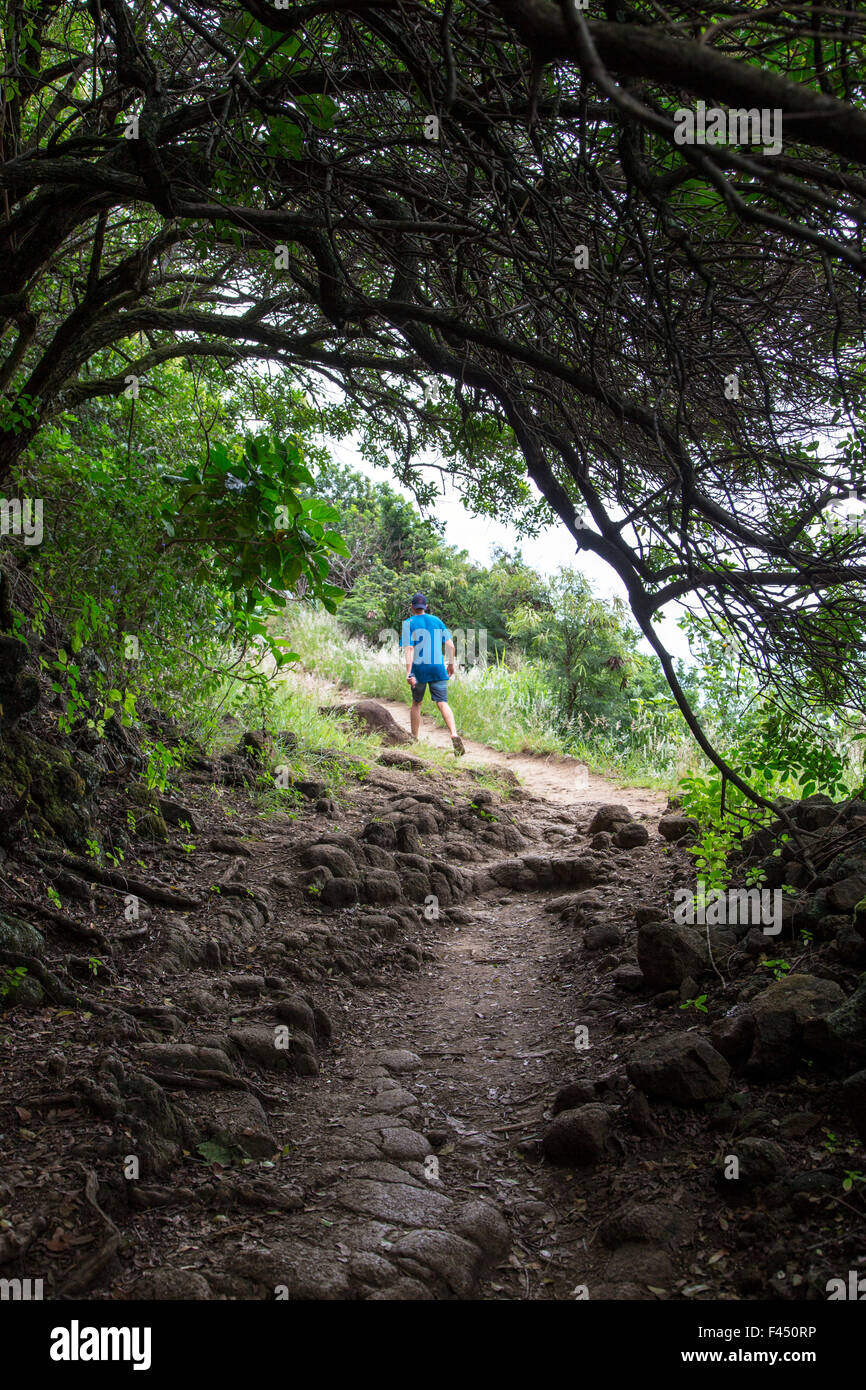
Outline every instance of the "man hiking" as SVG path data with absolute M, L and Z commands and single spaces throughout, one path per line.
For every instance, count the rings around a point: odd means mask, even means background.
M 402 622 L 401 649 L 405 658 L 407 679 L 412 691 L 412 703 L 410 713 L 411 733 L 417 739 L 420 730 L 421 706 L 428 684 L 432 699 L 438 707 L 451 737 L 455 756 L 463 755 L 465 750 L 462 740 L 457 734 L 453 713 L 447 701 L 447 681 L 455 672 L 455 648 L 452 635 L 441 619 L 427 612 L 427 599 L 422 593 L 415 593 L 410 600 L 411 616 Z

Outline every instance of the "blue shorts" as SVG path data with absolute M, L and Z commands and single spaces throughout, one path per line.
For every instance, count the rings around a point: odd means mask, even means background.
M 447 702 L 447 680 L 436 680 L 429 683 L 431 698 L 434 702 Z M 412 690 L 412 702 L 419 705 L 423 700 L 428 683 L 417 681 Z

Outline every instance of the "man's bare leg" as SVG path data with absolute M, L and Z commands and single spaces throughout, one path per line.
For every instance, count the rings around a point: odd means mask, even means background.
M 419 734 L 421 721 L 421 704 L 413 700 L 410 707 L 410 726 L 413 737 L 417 738 Z
M 456 755 L 461 756 L 465 751 L 462 742 L 457 734 L 456 725 L 452 710 L 447 702 L 436 702 L 451 737 L 454 750 Z

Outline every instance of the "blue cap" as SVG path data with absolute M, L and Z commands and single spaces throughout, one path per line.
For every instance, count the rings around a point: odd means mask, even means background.
M 413 608 L 426 609 L 428 606 L 427 597 L 421 593 L 417 593 L 412 596 L 410 603 Z

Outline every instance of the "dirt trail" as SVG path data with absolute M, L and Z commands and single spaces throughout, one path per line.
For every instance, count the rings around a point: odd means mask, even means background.
M 577 759 L 557 754 L 541 755 L 507 753 L 463 736 L 467 758 L 474 762 L 504 766 L 516 775 L 531 794 L 558 805 L 591 805 L 621 803 L 627 805 L 634 815 L 642 812 L 661 814 L 668 798 L 662 793 L 646 788 L 629 786 L 590 772 Z M 451 751 L 451 739 L 437 712 L 432 713 L 428 694 L 424 702 L 419 742 Z M 336 702 L 375 698 L 353 692 L 317 677 L 310 677 L 310 683 Z M 376 698 L 376 702 L 386 708 L 401 728 L 410 732 L 409 703 Z

